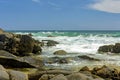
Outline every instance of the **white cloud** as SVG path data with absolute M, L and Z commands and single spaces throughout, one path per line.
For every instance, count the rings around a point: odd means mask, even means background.
M 41 1 L 39 0 L 31 0 L 34 2 L 39 3 Z
M 120 0 L 96 0 L 96 2 L 92 4 L 88 5 L 88 7 L 92 9 L 106 12 L 113 13 L 120 13 Z

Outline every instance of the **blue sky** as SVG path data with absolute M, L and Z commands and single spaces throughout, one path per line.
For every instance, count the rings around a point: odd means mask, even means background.
M 114 30 L 120 30 L 120 0 L 0 0 L 0 28 L 2 28 L 6 30 Z

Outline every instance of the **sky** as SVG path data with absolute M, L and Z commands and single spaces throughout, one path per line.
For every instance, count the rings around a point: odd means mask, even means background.
M 120 30 L 120 0 L 0 0 L 0 28 L 7 30 Z

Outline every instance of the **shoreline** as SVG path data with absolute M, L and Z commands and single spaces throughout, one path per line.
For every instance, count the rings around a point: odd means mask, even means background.
M 46 46 L 50 48 L 53 46 L 55 46 L 60 43 L 59 42 L 51 40 L 44 40 L 47 41 L 47 42 L 35 40 L 30 34 L 26 35 L 17 34 L 6 32 L 1 29 L 0 30 L 0 70 L 3 70 L 1 71 L 0 72 L 0 79 L 3 80 L 72 80 L 81 79 L 88 80 L 86 79 L 93 80 L 104 80 L 109 79 L 116 80 L 120 80 L 120 70 L 119 66 L 108 64 L 102 65 L 86 66 L 79 68 L 76 72 L 73 68 L 74 71 L 70 70 L 60 69 L 50 69 L 45 67 L 45 62 L 42 57 L 37 57 L 37 56 L 42 54 L 43 48 L 41 47 Z M 68 64 L 72 59 L 71 57 L 65 58 L 54 57 L 47 60 L 49 64 L 55 63 L 64 64 Z M 100 62 L 100 60 L 96 58 L 86 55 L 79 55 L 77 58 L 79 58 L 81 60 L 96 61 Z M 63 56 L 69 54 L 69 53 L 64 50 L 58 50 L 53 53 L 53 55 L 59 56 L 57 55 L 61 55 Z M 115 46 L 118 45 L 117 48 L 120 45 L 116 44 L 111 48 L 117 47 Z M 104 52 L 104 48 L 100 49 L 100 50 Z M 109 53 L 109 49 L 107 47 L 108 51 Z M 51 37 L 53 36 L 48 36 Z M 115 54 L 117 54 L 116 52 Z M 76 58 L 75 56 L 75 60 Z M 109 78 L 108 76 L 109 74 Z M 19 75 L 16 75 L 17 74 Z

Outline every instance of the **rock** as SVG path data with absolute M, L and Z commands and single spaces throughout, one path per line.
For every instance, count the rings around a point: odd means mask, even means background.
M 59 60 L 58 63 L 61 64 L 66 64 L 70 62 L 69 59 L 65 58 L 63 58 Z
M 38 44 L 34 44 L 33 51 L 34 54 L 41 54 L 42 50 L 40 45 Z
M 56 51 L 52 54 L 57 55 L 66 55 L 67 53 L 67 52 L 63 50 L 60 50 Z
M 113 51 L 111 52 L 116 53 L 120 53 L 120 43 L 116 43 L 113 47 Z
M 120 78 L 119 73 L 116 69 L 105 66 L 104 66 L 100 68 L 94 68 L 92 71 L 92 73 L 101 77 L 105 79 L 106 78 L 108 78 L 114 80 L 120 80 Z
M 28 80 L 28 78 L 27 74 L 24 73 L 19 71 L 10 70 L 8 71 L 10 78 L 10 80 Z
M 4 33 L 4 29 L 3 31 L 0 27 L 0 34 Z
M 61 75 L 58 75 L 54 77 L 51 79 L 49 80 L 67 80 L 67 79 L 63 74 L 59 74 Z
M 114 45 L 103 45 L 105 46 L 100 46 L 98 50 L 98 52 L 112 52 L 113 50 Z
M 99 77 L 97 77 L 93 76 L 90 72 L 88 73 L 83 73 L 85 74 L 81 73 L 74 73 L 67 76 L 67 79 L 70 80 L 105 80 Z
M 4 43 L 0 41 L 0 50 L 3 50 L 4 48 Z
M 90 71 L 90 69 L 86 66 L 82 68 L 81 67 L 80 71 Z
M 43 61 L 39 58 L 28 56 L 27 56 L 20 58 L 19 61 L 28 63 L 29 64 L 34 67 L 39 68 L 43 67 L 44 65 Z
M 53 37 L 55 36 L 49 35 L 46 37 Z
M 56 44 L 60 44 L 58 42 L 51 40 L 50 39 L 47 43 L 47 46 L 56 46 Z
M 28 73 L 29 79 L 30 80 L 38 80 L 40 77 L 41 76 L 44 74 L 51 74 L 51 77 L 49 75 L 49 78 L 55 77 L 53 76 L 55 75 L 59 75 L 60 74 L 67 75 L 72 74 L 72 71 L 59 70 L 49 70 L 45 71 L 39 71 L 35 73 L 29 74 Z
M 60 44 L 56 41 L 50 40 L 42 40 L 43 42 L 47 42 L 47 46 L 56 46 L 56 44 Z
M 90 79 L 85 75 L 81 73 L 74 73 L 67 76 L 67 78 L 69 80 L 93 80 L 91 79 Z
M 22 54 L 19 54 L 25 56 L 27 52 L 28 53 L 32 53 L 34 45 L 34 41 L 33 38 L 29 37 L 31 36 L 26 35 L 22 35 L 21 39 L 20 39 L 19 52 L 20 53 Z
M 38 59 L 34 57 L 19 57 L 21 58 L 14 56 L 16 55 L 12 55 L 11 53 L 1 50 L 0 51 L 0 64 L 2 64 L 4 66 L 16 68 L 28 68 L 41 67 L 44 65 L 42 61 L 43 60 Z
M 10 80 L 9 77 L 8 73 L 7 73 L 5 68 L 1 65 L 0 66 L 0 80 Z
M 77 57 L 79 57 L 79 58 L 87 60 L 96 61 L 101 61 L 99 59 L 93 58 L 86 55 L 82 55 Z

